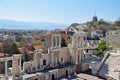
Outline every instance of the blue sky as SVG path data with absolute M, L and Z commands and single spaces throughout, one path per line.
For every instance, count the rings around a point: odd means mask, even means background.
M 82 23 L 88 21 L 90 21 L 94 15 L 98 16 L 98 18 L 104 18 L 104 20 L 110 21 L 114 21 L 120 18 L 120 0 L 0 0 L 0 18 L 4 19 L 20 20 L 24 21 L 39 22 L 48 22 L 63 23 L 70 24 L 75 22 Z

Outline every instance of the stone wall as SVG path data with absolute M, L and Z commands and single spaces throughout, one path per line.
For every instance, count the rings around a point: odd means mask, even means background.
M 108 45 L 113 46 L 119 46 L 120 48 L 120 35 L 108 35 L 105 39 Z
M 0 74 L 3 74 L 5 71 L 5 67 L 4 64 L 5 66 L 4 62 L 0 62 Z
M 42 72 L 39 72 L 35 74 L 23 75 L 23 80 L 36 80 L 34 79 L 41 80 L 52 80 L 53 75 L 54 75 L 54 79 L 57 79 L 62 77 L 67 76 L 76 72 L 76 66 L 74 65 L 72 66 L 66 67 L 64 68 L 51 70 L 46 73 Z
M 48 54 L 44 54 L 40 53 L 42 54 L 35 52 L 34 53 L 34 60 L 33 61 L 25 62 L 24 61 L 24 65 L 23 68 L 24 66 L 24 71 L 25 71 L 31 67 L 31 64 L 33 68 L 38 67 L 38 66 L 42 68 L 44 67 L 48 68 L 46 67 L 50 67 L 51 64 L 55 66 L 57 66 L 59 62 L 60 63 L 61 63 L 61 59 L 63 59 L 63 64 L 65 64 L 69 62 L 70 62 L 70 55 L 69 51 L 67 47 L 62 47 L 64 48 L 56 49 L 52 49 L 52 51 Z M 46 60 L 46 65 L 43 65 L 43 60 Z
M 107 43 L 108 44 L 112 46 L 119 46 L 120 48 L 120 41 L 119 43 L 120 39 L 120 30 L 114 30 L 112 31 L 108 31 L 107 35 L 105 39 Z
M 70 55 L 69 51 L 67 47 L 63 47 L 62 49 L 61 47 L 60 54 L 61 52 L 61 57 L 64 59 L 64 63 L 70 62 Z

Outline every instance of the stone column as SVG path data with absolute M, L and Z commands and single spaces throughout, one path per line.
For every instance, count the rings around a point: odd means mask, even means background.
M 78 38 L 78 46 L 79 48 L 81 44 L 80 39 L 81 39 L 79 35 Z
M 34 53 L 34 59 L 33 59 L 35 63 L 35 68 L 38 69 L 38 65 L 37 60 L 38 62 L 38 57 L 36 56 L 39 56 L 37 52 L 37 50 L 35 50 Z
M 59 47 L 61 47 L 61 35 L 59 38 Z
M 119 70 L 118 80 L 120 80 L 120 72 Z
M 55 47 L 57 47 L 57 42 L 58 44 L 57 37 L 57 36 L 55 36 Z
M 20 74 L 21 72 L 21 54 L 19 57 L 19 63 L 20 65 L 19 64 Z
M 82 43 L 83 41 L 82 46 L 86 45 L 85 44 L 84 35 L 82 38 Z
M 53 47 L 53 37 L 52 35 L 51 44 L 52 49 Z
M 76 42 L 76 47 L 78 48 L 79 43 L 78 38 L 78 34 L 77 36 L 76 39 L 77 37 Z
M 77 37 L 79 38 L 78 42 L 78 46 L 81 47 L 81 36 Z
M 8 70 L 8 64 L 6 59 L 5 62 L 5 80 L 7 80 L 8 76 L 8 72 L 7 74 Z
M 61 51 L 59 51 L 59 63 L 61 63 Z
M 83 56 L 83 52 L 84 51 L 80 50 L 80 62 L 82 65 Z
M 48 48 L 48 55 L 50 52 L 50 48 Z
M 80 45 L 82 48 L 83 44 L 83 39 L 82 38 L 84 37 L 80 36 Z
M 57 47 L 59 47 L 59 37 L 57 37 Z
M 75 63 L 78 64 L 78 59 L 77 58 L 78 58 L 77 54 L 78 56 L 77 52 L 79 51 L 75 51 L 76 55 L 76 60 Z
M 56 57 L 56 67 L 57 65 L 57 55 Z
M 45 80 L 49 80 L 50 79 L 48 75 L 48 72 L 45 77 Z
M 52 54 L 52 67 L 54 65 L 53 62 L 53 51 Z

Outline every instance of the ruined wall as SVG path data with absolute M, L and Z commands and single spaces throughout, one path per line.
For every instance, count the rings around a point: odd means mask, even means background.
M 64 47 L 60 49 L 61 57 L 63 58 L 65 63 L 70 62 L 70 53 L 67 47 Z
M 13 74 L 13 76 L 19 75 L 19 74 L 21 70 L 21 55 L 13 55 L 12 68 L 13 72 L 12 70 Z
M 5 63 L 4 62 L 0 62 L 0 72 L 2 75 L 5 71 L 5 65 L 4 67 Z
M 27 61 L 29 62 L 24 62 L 23 66 L 23 70 L 26 72 L 28 72 L 28 68 L 29 70 L 35 68 L 36 66 L 34 61 Z

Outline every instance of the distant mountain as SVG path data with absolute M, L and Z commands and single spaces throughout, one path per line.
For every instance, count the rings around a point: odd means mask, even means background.
M 48 30 L 59 29 L 63 29 L 68 27 L 70 25 L 58 23 L 42 22 L 32 22 L 18 21 L 4 19 L 0 19 L 0 29 L 16 29 L 29 30 L 37 30 L 35 29 L 39 30 L 37 29 L 42 30 Z

